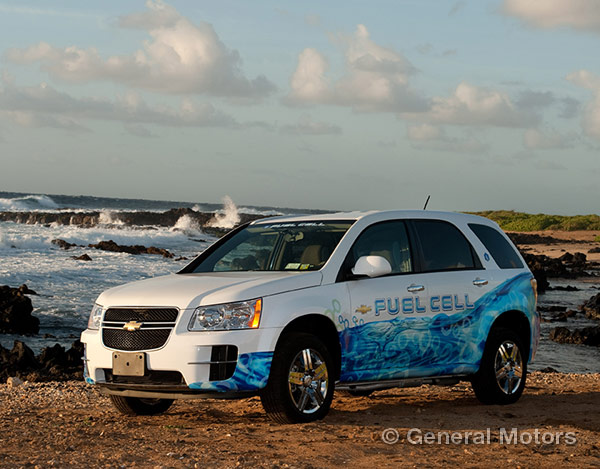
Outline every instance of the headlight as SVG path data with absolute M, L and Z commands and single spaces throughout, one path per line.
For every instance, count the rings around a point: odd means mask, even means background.
M 258 328 L 262 309 L 262 299 L 202 307 L 196 308 L 189 323 L 188 330 L 192 331 L 219 330 L 253 329 Z
M 88 322 L 88 329 L 98 330 L 100 326 L 103 310 L 102 305 L 94 304 Z

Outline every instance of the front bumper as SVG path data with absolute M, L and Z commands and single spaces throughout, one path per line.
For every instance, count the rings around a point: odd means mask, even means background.
M 102 330 L 84 330 L 81 339 L 85 346 L 84 363 L 86 383 L 100 385 L 109 393 L 116 394 L 126 391 L 141 393 L 145 392 L 193 394 L 203 394 L 212 392 L 229 394 L 256 391 L 266 386 L 274 349 L 281 330 L 277 328 L 260 328 L 252 330 L 224 331 L 178 332 L 175 328 L 162 348 L 145 352 L 146 374 L 150 376 L 177 372 L 181 374 L 181 382 L 166 386 L 159 381 L 153 382 L 133 378 L 128 382 L 128 377 L 119 377 L 118 381 L 113 380 L 112 371 L 114 350 L 103 345 L 102 340 Z M 228 345 L 237 346 L 238 355 L 229 360 L 235 364 L 233 375 L 223 380 L 215 380 L 214 366 L 211 375 L 211 364 L 214 365 L 214 347 L 222 347 Z

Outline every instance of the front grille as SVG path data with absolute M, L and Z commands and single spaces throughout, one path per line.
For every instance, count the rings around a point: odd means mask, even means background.
M 105 323 L 114 321 L 119 322 L 137 321 L 142 322 L 175 322 L 178 315 L 178 309 L 133 309 L 111 308 L 106 311 L 104 318 Z
M 165 345 L 176 321 L 179 310 L 172 308 L 110 308 L 105 313 L 102 325 L 102 338 L 105 346 L 116 350 L 131 351 L 139 351 L 156 349 Z
M 120 329 L 103 329 L 103 341 L 105 346 L 114 349 L 126 351 L 133 351 L 154 349 L 162 347 L 167 342 L 171 329 L 151 329 L 132 331 L 128 331 Z

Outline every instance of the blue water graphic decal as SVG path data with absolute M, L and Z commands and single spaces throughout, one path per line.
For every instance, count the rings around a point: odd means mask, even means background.
M 523 273 L 505 282 L 476 301 L 473 308 L 451 315 L 442 313 L 433 317 L 419 318 L 397 318 L 387 321 L 380 321 L 344 328 L 339 334 L 342 351 L 342 366 L 340 382 L 349 382 L 457 374 L 467 374 L 477 371 L 489 331 L 494 320 L 504 311 L 517 310 L 526 312 L 532 329 L 533 349 L 537 346 L 537 338 L 539 334 L 539 318 L 535 310 L 535 300 L 529 273 Z
M 239 354 L 236 368 L 232 377 L 226 380 L 220 381 L 197 382 L 189 385 L 190 389 L 213 391 L 246 391 L 257 390 L 265 387 L 268 379 L 273 355 L 273 352 L 257 352 L 253 353 Z

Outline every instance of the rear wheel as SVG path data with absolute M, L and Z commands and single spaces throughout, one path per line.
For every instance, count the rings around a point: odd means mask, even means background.
M 165 412 L 170 408 L 174 401 L 170 399 L 154 399 L 130 397 L 110 395 L 110 399 L 115 408 L 125 415 L 156 415 Z
M 334 393 L 333 361 L 327 348 L 319 339 L 312 335 L 303 333 L 292 333 L 283 338 L 280 345 L 275 352 L 267 385 L 260 394 L 262 404 L 269 417 L 280 423 L 300 423 L 309 422 L 321 419 L 328 413 Z
M 519 335 L 509 329 L 499 327 L 491 331 L 485 347 L 479 370 L 472 379 L 472 386 L 477 397 L 483 404 L 498 404 L 502 405 L 514 403 L 519 399 L 525 387 L 527 368 L 526 350 Z

